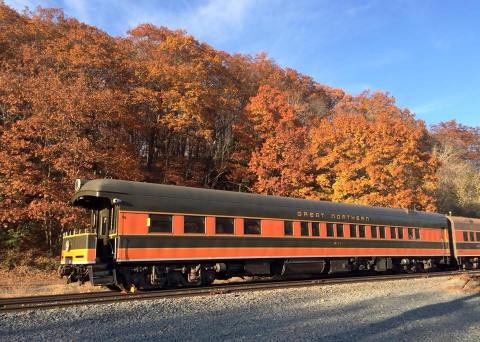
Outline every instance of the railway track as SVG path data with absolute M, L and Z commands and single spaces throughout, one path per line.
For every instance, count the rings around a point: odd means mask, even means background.
M 116 292 L 98 292 L 58 295 L 23 297 L 0 299 L 0 312 L 22 311 L 26 310 L 55 308 L 79 305 L 114 303 L 125 301 L 170 298 L 192 296 L 211 295 L 231 293 L 237 293 L 249 291 L 256 291 L 288 288 L 332 285 L 353 283 L 372 282 L 407 279 L 440 277 L 464 274 L 480 274 L 480 271 L 448 271 L 444 272 L 408 274 L 361 276 L 337 277 L 328 277 L 312 279 L 280 281 L 268 281 L 222 284 L 203 287 L 173 289 L 127 294 Z

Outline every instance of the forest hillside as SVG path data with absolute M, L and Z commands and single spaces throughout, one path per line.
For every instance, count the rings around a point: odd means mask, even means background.
M 341 89 L 334 89 L 294 70 L 281 67 L 263 53 L 253 56 L 226 53 L 198 41 L 186 32 L 145 24 L 132 29 L 122 37 L 112 37 L 101 30 L 66 16 L 58 9 L 38 9 L 33 12 L 20 13 L 0 2 L 0 251 L 5 261 L 13 253 L 28 255 L 58 255 L 61 229 L 84 224 L 85 215 L 67 204 L 72 194 L 75 179 L 114 178 L 343 202 L 453 213 L 480 217 L 480 128 L 463 126 L 453 120 L 429 127 L 407 109 L 398 107 L 393 96 L 383 92 L 365 92 L 354 96 Z

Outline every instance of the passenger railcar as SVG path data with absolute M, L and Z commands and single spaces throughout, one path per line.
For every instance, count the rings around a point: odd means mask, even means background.
M 106 179 L 99 179 L 86 182 L 78 180 L 72 203 L 91 211 L 91 226 L 64 232 L 63 239 L 60 274 L 68 277 L 69 281 L 90 281 L 95 285 L 104 285 L 117 288 L 136 289 L 158 288 L 170 283 L 189 284 L 207 284 L 218 278 L 249 275 L 267 275 L 316 274 L 340 272 L 401 270 L 410 272 L 448 266 L 452 261 L 452 251 L 472 250 L 458 244 L 458 239 L 450 239 L 449 229 L 459 229 L 458 220 L 434 213 L 268 196 L 176 186 Z
M 453 249 L 452 253 L 456 258 L 456 263 L 464 268 L 479 268 L 480 250 L 480 219 L 466 218 L 464 217 L 448 216 L 449 221 L 452 233 L 451 236 Z

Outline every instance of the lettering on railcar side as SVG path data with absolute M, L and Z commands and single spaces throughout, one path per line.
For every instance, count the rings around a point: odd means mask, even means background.
M 302 211 L 298 210 L 300 211 L 297 211 L 297 217 L 302 218 L 310 218 L 325 219 L 329 218 L 336 221 L 351 222 L 355 221 L 360 222 L 369 222 L 371 217 L 367 216 L 356 215 L 342 214 L 336 214 L 332 213 L 328 215 L 322 212 L 318 212 Z

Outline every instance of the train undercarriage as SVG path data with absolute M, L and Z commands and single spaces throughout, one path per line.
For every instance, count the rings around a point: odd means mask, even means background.
M 425 272 L 454 267 L 449 257 L 399 257 L 395 258 L 387 257 L 356 257 L 354 258 L 310 258 L 255 260 L 242 261 L 230 260 L 218 262 L 153 263 L 125 264 L 103 263 L 85 266 L 75 265 L 62 265 L 59 270 L 59 275 L 67 277 L 67 282 L 78 282 L 83 283 L 89 281 L 94 285 L 102 285 L 114 290 L 121 290 L 127 292 L 131 292 L 181 286 L 198 286 L 211 284 L 217 279 L 225 280 L 234 277 L 271 277 L 276 279 L 298 277 L 312 277 L 330 274 L 368 274 L 390 272 L 406 273 Z M 471 269 L 479 268 L 478 258 L 474 258 L 464 267 Z
M 465 270 L 470 269 L 479 269 L 480 267 L 480 257 L 459 257 L 458 260 L 458 264 L 460 267 L 460 268 Z

